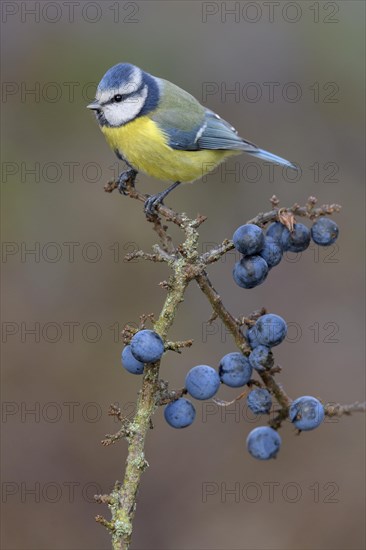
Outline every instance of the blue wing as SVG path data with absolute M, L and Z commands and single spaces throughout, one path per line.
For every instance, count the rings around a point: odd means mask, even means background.
M 211 111 L 206 111 L 203 123 L 189 132 L 184 132 L 175 128 L 170 130 L 169 135 L 170 140 L 169 144 L 171 148 L 192 151 L 197 151 L 206 149 L 213 150 L 223 150 L 242 151 L 261 159 L 297 170 L 297 167 L 285 159 L 274 154 L 259 148 L 254 144 L 240 137 L 234 127 Z
M 207 110 L 205 116 L 204 123 L 197 137 L 197 141 L 198 149 L 239 150 L 250 152 L 254 151 L 258 149 L 254 144 L 244 140 L 240 137 L 234 127 L 232 126 L 212 111 Z
M 259 148 L 254 144 L 241 138 L 232 126 L 212 111 L 206 109 L 192 96 L 169 82 L 159 79 L 164 86 L 166 92 L 162 98 L 159 109 L 152 113 L 151 117 L 158 125 L 167 137 L 169 146 L 174 149 L 187 151 L 214 150 L 221 150 L 242 151 L 268 161 L 297 169 L 294 165 L 282 158 Z
M 253 151 L 257 150 L 255 145 L 245 141 L 239 136 L 234 128 L 210 110 L 204 110 L 200 113 L 193 113 L 186 110 L 179 112 L 172 109 L 163 111 L 160 111 L 152 116 L 169 140 L 169 146 L 174 149 L 192 151 L 197 151 L 205 149 L 228 150 L 242 150 Z

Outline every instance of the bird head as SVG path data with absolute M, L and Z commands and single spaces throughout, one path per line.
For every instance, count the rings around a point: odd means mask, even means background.
M 145 113 L 155 108 L 158 102 L 159 96 L 159 88 L 157 79 L 133 65 L 126 63 L 119 63 L 108 70 L 101 80 L 97 88 L 95 100 L 86 107 L 95 111 L 97 119 L 100 125 L 105 125 L 113 127 L 118 127 L 124 125 Z

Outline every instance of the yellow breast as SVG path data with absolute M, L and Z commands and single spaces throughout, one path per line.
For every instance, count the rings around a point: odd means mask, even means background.
M 167 138 L 154 121 L 146 116 L 142 116 L 118 128 L 103 126 L 101 129 L 108 143 L 113 150 L 118 151 L 137 171 L 141 171 L 157 179 L 171 181 L 191 182 L 201 177 L 212 170 L 226 158 L 231 155 L 240 153 L 240 151 L 206 150 L 196 151 L 186 151 L 176 150 L 169 147 Z

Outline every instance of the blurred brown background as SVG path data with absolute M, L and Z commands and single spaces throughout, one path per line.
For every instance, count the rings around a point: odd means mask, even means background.
M 97 513 L 108 515 L 108 510 L 93 502 L 93 493 L 108 492 L 115 480 L 123 477 L 126 443 L 103 449 L 99 440 L 119 427 L 106 413 L 110 402 L 118 402 L 127 414 L 131 414 L 141 380 L 121 370 L 119 332 L 126 322 L 136 323 L 143 312 L 159 312 L 165 296 L 158 283 L 169 275 L 165 265 L 123 262 L 123 254 L 138 247 L 148 251 L 156 239 L 138 204 L 116 194 L 105 195 L 102 184 L 113 177 L 117 164 L 86 105 L 92 99 L 96 84 L 110 65 L 126 60 L 182 86 L 234 125 L 243 137 L 300 164 L 302 172 L 294 183 L 276 166 L 272 177 L 267 166 L 244 155 L 228 162 L 222 170 L 203 181 L 178 189 L 166 203 L 181 211 L 209 216 L 202 229 L 202 248 L 231 236 L 236 227 L 269 206 L 268 198 L 275 192 L 283 204 L 304 203 L 309 195 L 316 195 L 320 202 L 339 202 L 344 208 L 336 218 L 341 230 L 338 246 L 330 250 L 313 247 L 299 258 L 290 257 L 272 272 L 264 285 L 250 291 L 237 288 L 231 278 L 234 255 L 209 270 L 213 282 L 234 314 L 247 313 L 263 305 L 291 323 L 287 341 L 276 349 L 276 360 L 284 367 L 279 379 L 292 397 L 309 394 L 330 402 L 364 401 L 363 231 L 364 223 L 364 113 L 363 2 L 165 2 L 140 0 L 131 2 L 3 2 L 2 27 L 3 130 L 2 181 L 3 356 L 2 373 L 2 501 L 4 550 L 103 550 L 111 547 L 108 533 L 93 521 Z M 297 437 L 288 423 L 280 432 L 284 443 L 276 461 L 257 462 L 245 452 L 245 436 L 258 421 L 247 415 L 244 403 L 231 415 L 197 402 L 197 422 L 187 430 L 175 431 L 166 424 L 159 410 L 147 446 L 148 471 L 143 475 L 132 547 L 137 550 L 254 550 L 358 550 L 364 547 L 364 418 L 362 414 L 323 424 L 318 430 Z M 222 356 L 235 348 L 219 322 L 207 329 L 210 307 L 193 284 L 180 311 L 170 338 L 193 338 L 196 344 L 182 356 L 166 355 L 161 372 L 174 388 L 182 386 L 186 372 L 197 363 L 217 365 Z M 137 186 L 150 194 L 163 186 L 141 174 Z M 225 390 L 219 396 L 232 399 L 237 392 Z

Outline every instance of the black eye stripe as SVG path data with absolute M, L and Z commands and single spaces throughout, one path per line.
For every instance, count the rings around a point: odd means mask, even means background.
M 100 100 L 100 105 L 103 106 L 110 104 L 119 103 L 128 99 L 137 97 L 140 94 L 144 87 L 144 85 L 141 85 L 139 89 L 129 92 L 131 93 L 121 94 L 116 94 L 110 99 L 106 101 L 102 102 Z
M 117 94 L 108 100 L 100 103 L 101 106 L 105 106 L 109 104 L 118 103 L 119 103 L 125 100 L 131 96 L 131 94 Z M 116 97 L 121 99 L 116 100 Z

